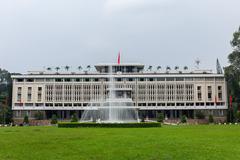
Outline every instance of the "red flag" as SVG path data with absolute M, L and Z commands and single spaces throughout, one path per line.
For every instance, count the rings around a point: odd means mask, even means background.
M 232 98 L 231 94 L 229 98 L 230 108 L 232 108 Z
M 120 52 L 119 50 L 118 59 L 118 64 L 120 64 Z

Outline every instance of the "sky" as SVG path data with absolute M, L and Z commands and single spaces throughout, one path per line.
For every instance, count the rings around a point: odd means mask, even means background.
M 121 63 L 142 63 L 147 66 L 152 65 L 154 69 L 159 65 L 163 67 L 170 66 L 173 68 L 175 66 L 194 68 L 194 62 L 197 58 L 201 61 L 200 68 L 215 70 L 216 60 L 218 58 L 222 66 L 228 65 L 227 55 L 232 51 L 230 43 L 233 32 L 237 30 L 240 25 L 240 0 L 141 0 L 0 0 L 0 67 L 13 72 L 25 73 L 34 70 L 42 70 L 47 67 L 55 68 L 57 66 L 62 67 L 68 65 L 74 70 L 81 65 L 84 69 L 88 65 L 94 66 L 94 64 L 109 62 L 117 62 L 117 57 L 119 50 L 121 53 Z

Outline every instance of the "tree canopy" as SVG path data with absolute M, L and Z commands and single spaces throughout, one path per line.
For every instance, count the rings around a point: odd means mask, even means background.
M 12 117 L 11 104 L 11 94 L 12 86 L 11 79 L 11 75 L 7 70 L 1 69 L 0 70 L 0 123 L 8 123 L 10 122 Z
M 238 102 L 240 102 L 240 26 L 239 29 L 235 32 L 233 34 L 233 38 L 231 42 L 230 42 L 233 49 L 233 51 L 228 55 L 228 59 L 230 64 L 229 66 L 225 67 L 225 76 L 227 81 L 228 87 L 228 94 L 233 96 L 233 101 Z

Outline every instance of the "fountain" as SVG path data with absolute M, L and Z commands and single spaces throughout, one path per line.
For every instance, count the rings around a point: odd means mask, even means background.
M 139 122 L 138 111 L 137 107 L 135 106 L 134 105 L 131 96 L 132 89 L 130 88 L 116 88 L 112 71 L 112 66 L 109 66 L 109 83 L 107 91 L 108 97 L 105 99 L 101 101 L 99 106 L 94 106 L 92 101 L 89 103 L 86 110 L 85 109 L 83 113 L 80 122 L 88 122 L 107 123 L 128 123 Z

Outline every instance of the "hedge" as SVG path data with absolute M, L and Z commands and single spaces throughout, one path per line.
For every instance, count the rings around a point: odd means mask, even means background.
M 157 127 L 161 127 L 161 123 L 157 122 L 145 123 L 86 123 L 70 122 L 60 122 L 59 124 L 58 122 L 58 127 L 61 128 L 78 128 L 82 127 L 93 128 L 146 128 Z

